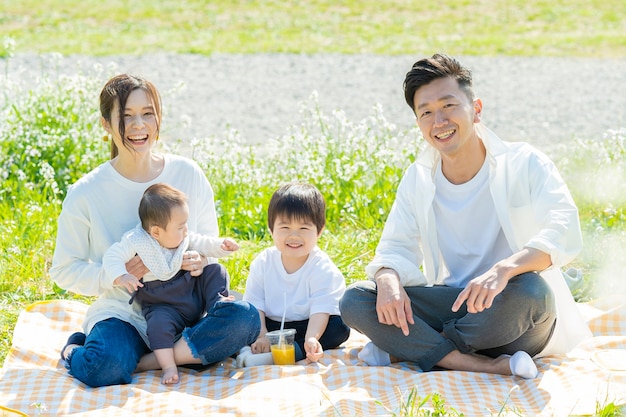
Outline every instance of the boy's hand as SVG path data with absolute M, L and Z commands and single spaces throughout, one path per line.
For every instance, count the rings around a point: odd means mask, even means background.
M 140 287 L 144 286 L 142 282 L 133 275 L 128 273 L 118 277 L 114 281 L 114 286 L 120 286 L 125 287 L 132 295 Z
M 233 240 L 229 238 L 224 238 L 222 243 L 220 247 L 221 247 L 222 250 L 233 252 L 238 250 L 239 249 L 239 245 Z
M 319 359 L 323 357 L 323 349 L 321 345 L 317 339 L 312 336 L 305 341 L 304 346 L 305 349 L 307 362 L 311 363 L 312 362 L 318 362 Z
M 271 350 L 269 339 L 264 335 L 259 337 L 258 337 L 256 341 L 251 345 L 251 350 L 253 354 L 261 353 L 270 352 Z

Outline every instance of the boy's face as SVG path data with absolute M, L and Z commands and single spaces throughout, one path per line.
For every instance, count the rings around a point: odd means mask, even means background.
M 323 230 L 318 231 L 316 225 L 309 220 L 297 219 L 292 219 L 282 216 L 277 216 L 271 233 L 275 245 L 284 257 L 296 259 L 299 258 L 306 259 L 310 253 L 315 247 L 320 236 Z
M 188 228 L 187 224 L 189 213 L 188 206 L 186 205 L 179 206 L 173 209 L 170 218 L 170 220 L 165 229 L 163 229 L 157 226 L 153 226 L 152 235 L 159 243 L 163 247 L 170 249 L 174 249 L 179 246 L 188 234 Z

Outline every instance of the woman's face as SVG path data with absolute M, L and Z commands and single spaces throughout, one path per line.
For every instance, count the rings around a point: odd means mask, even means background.
M 129 94 L 125 107 L 121 113 L 125 124 L 125 132 L 119 132 L 119 119 L 120 117 L 119 104 L 116 102 L 111 113 L 111 120 L 110 125 L 105 127 L 112 136 L 115 143 L 120 153 L 129 152 L 138 155 L 149 153 L 153 144 L 155 143 L 158 137 L 158 119 L 152 101 L 143 89 L 135 89 Z

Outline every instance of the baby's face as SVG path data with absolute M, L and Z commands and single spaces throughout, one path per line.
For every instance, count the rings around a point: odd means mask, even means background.
M 170 249 L 174 249 L 179 246 L 188 234 L 188 228 L 187 224 L 189 213 L 188 206 L 186 205 L 176 207 L 172 211 L 169 222 L 165 230 L 163 230 L 158 239 L 161 246 Z

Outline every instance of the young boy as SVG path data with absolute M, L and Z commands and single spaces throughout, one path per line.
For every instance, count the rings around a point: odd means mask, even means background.
M 179 379 L 173 348 L 174 343 L 184 328 L 195 324 L 217 301 L 228 297 L 228 276 L 226 270 L 216 262 L 201 269 L 190 271 L 181 270 L 184 255 L 190 250 L 194 250 L 208 257 L 224 257 L 240 248 L 234 241 L 188 232 L 187 223 L 189 209 L 185 194 L 163 182 L 148 187 L 144 193 L 139 206 L 139 215 L 141 223 L 124 235 L 121 240 L 110 247 L 103 257 L 103 266 L 109 279 L 117 286 L 126 287 L 133 295 L 129 302 L 137 301 L 146 319 L 149 343 L 163 372 L 161 382 L 165 384 L 176 384 Z M 140 280 L 127 272 L 125 264 L 137 253 L 150 272 Z
M 309 362 L 317 362 L 322 356 L 325 349 L 336 348 L 349 338 L 350 330 L 343 322 L 339 314 L 338 304 L 345 290 L 345 278 L 325 252 L 317 247 L 317 242 L 325 227 L 325 201 L 317 188 L 308 184 L 285 184 L 272 195 L 268 210 L 268 226 L 275 245 L 261 252 L 251 264 L 243 299 L 258 308 L 261 320 L 261 332 L 256 341 L 249 347 L 244 347 L 237 358 L 238 367 L 273 364 L 269 341 L 264 334 L 280 328 L 282 316 L 285 310 L 285 328 L 296 329 L 295 344 L 295 361 L 305 359 Z

